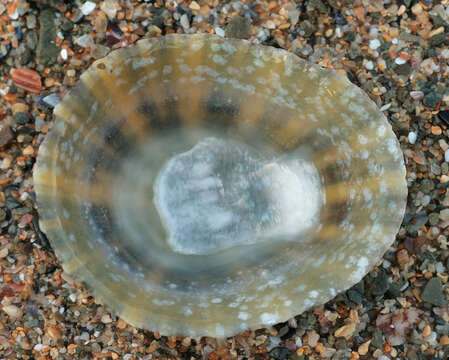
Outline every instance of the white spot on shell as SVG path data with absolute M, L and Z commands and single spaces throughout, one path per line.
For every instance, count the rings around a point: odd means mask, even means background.
M 239 312 L 238 317 L 241 320 L 245 321 L 249 319 L 249 314 L 246 312 Z

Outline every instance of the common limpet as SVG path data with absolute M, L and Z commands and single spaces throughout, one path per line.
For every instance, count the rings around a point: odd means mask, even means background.
M 171 35 L 162 38 L 141 40 L 134 45 L 114 51 L 91 66 L 55 109 L 56 122 L 40 148 L 34 178 L 41 227 L 47 235 L 66 272 L 85 282 L 98 298 L 131 324 L 157 331 L 163 334 L 226 336 L 248 329 L 283 321 L 315 305 L 323 303 L 359 281 L 381 257 L 393 241 L 404 214 L 407 190 L 403 160 L 399 144 L 386 118 L 362 91 L 337 73 L 306 62 L 287 51 L 209 35 Z

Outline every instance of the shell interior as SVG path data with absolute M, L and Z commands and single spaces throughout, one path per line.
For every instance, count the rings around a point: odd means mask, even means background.
M 359 281 L 391 245 L 404 215 L 407 190 L 401 148 L 385 117 L 365 94 L 341 75 L 306 62 L 286 51 L 208 35 L 171 35 L 163 38 L 141 40 L 132 46 L 114 51 L 91 66 L 55 109 L 56 122 L 41 146 L 34 176 L 41 227 L 47 234 L 65 270 L 88 284 L 98 299 L 108 305 L 129 323 L 165 334 L 227 336 L 248 329 L 283 321 L 315 305 L 323 303 Z

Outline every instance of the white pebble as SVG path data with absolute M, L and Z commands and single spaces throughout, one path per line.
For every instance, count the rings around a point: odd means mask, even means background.
M 374 65 L 372 61 L 368 61 L 365 65 L 365 68 L 368 70 L 373 70 L 374 66 Z
M 385 111 L 389 109 L 391 107 L 392 103 L 390 103 L 383 105 L 380 109 L 380 111 Z
M 36 344 L 33 348 L 33 350 L 40 351 L 42 350 L 43 345 L 41 344 Z
M 83 15 L 90 15 L 88 14 L 92 13 L 96 6 L 96 3 L 90 1 L 86 1 L 82 6 L 81 9 L 81 13 L 82 11 Z
M 373 39 L 372 41 L 371 39 L 369 45 L 370 49 L 374 50 L 378 49 L 381 45 L 380 41 L 377 39 Z
M 63 60 L 67 60 L 68 58 L 68 53 L 66 49 L 62 49 L 60 53 L 61 57 Z
M 185 14 L 183 14 L 180 19 L 181 26 L 183 27 L 184 31 L 188 30 L 190 27 L 190 23 L 187 15 Z
M 216 35 L 221 36 L 219 37 L 224 37 L 225 35 L 225 31 L 219 27 L 215 27 L 214 30 Z
M 444 155 L 445 159 L 446 160 L 444 161 L 449 163 L 449 149 L 448 149 L 444 151 L 446 152 L 445 153 Z
M 406 60 L 402 59 L 401 57 L 397 57 L 395 60 L 395 62 L 397 65 L 401 65 L 406 63 Z
M 416 133 L 412 131 L 413 132 L 409 132 L 408 136 L 408 140 L 410 144 L 415 144 L 415 143 L 417 139 L 417 135 Z

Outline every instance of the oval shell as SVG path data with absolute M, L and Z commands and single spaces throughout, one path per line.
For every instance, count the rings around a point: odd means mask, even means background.
M 397 140 L 386 118 L 363 92 L 340 74 L 303 61 L 287 51 L 209 35 L 170 35 L 162 38 L 142 40 L 131 46 L 114 51 L 91 66 L 55 109 L 56 122 L 40 148 L 34 178 L 41 227 L 46 233 L 66 272 L 85 282 L 96 296 L 130 324 L 167 334 L 221 337 L 283 321 L 317 304 L 322 304 L 359 281 L 381 257 L 394 240 L 405 210 L 407 190 L 402 153 Z M 261 181 L 273 178 L 284 158 L 304 159 L 316 169 L 321 191 L 319 209 L 307 231 L 297 229 L 284 238 L 263 234 L 267 229 L 257 212 L 248 211 L 249 205 L 260 200 L 261 193 L 248 194 L 242 184 L 252 189 Z M 207 156 L 206 165 L 218 161 L 229 166 L 240 182 L 231 177 L 230 183 L 245 200 L 235 205 L 228 218 L 206 208 L 207 201 L 190 194 L 191 188 L 218 179 L 203 177 L 213 166 L 196 167 Z M 295 213 L 297 196 L 287 184 L 288 177 L 282 169 L 278 187 L 293 211 L 272 207 L 282 226 L 272 234 L 285 234 L 284 214 Z M 220 227 L 231 223 L 238 235 L 218 237 Z M 188 207 L 160 209 L 157 202 L 173 203 L 177 199 Z M 208 221 L 219 229 L 212 235 L 202 227 Z M 235 209 L 243 209 L 247 217 L 240 221 Z M 313 175 L 302 167 L 299 173 L 310 179 Z M 183 208 L 192 219 L 183 223 Z M 309 216 L 311 209 L 297 216 Z

